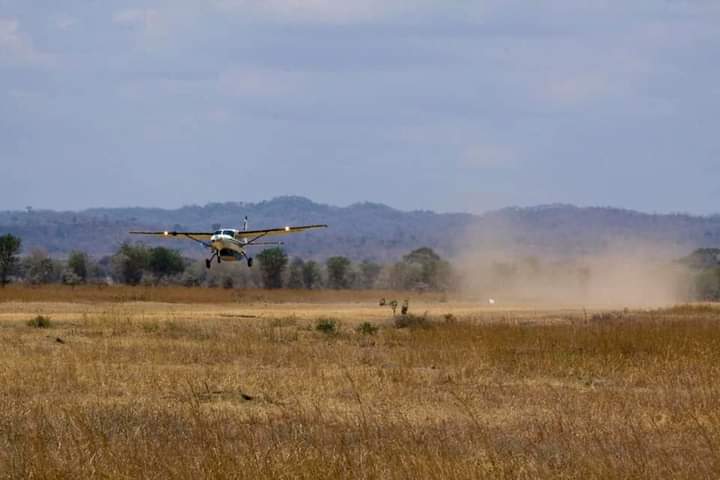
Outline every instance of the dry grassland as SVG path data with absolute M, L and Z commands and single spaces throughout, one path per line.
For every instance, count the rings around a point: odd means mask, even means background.
M 223 303 L 177 303 L 151 290 L 147 302 L 84 297 L 80 288 L 77 302 L 49 294 L 47 299 L 16 287 L 0 294 L 0 478 L 627 478 L 718 478 L 720 467 L 720 309 L 704 306 L 618 313 L 587 313 L 580 311 L 489 310 L 467 304 L 456 306 L 428 296 L 411 305 L 416 312 L 428 311 L 429 325 L 396 329 L 388 310 L 376 306 L 376 291 L 342 298 L 284 298 L 233 300 Z M 319 318 L 336 319 L 339 331 L 324 334 L 314 328 Z M 50 328 L 34 328 L 26 324 L 39 313 L 50 317 Z M 381 327 L 375 335 L 362 335 L 355 328 L 367 320 Z M 195 295 L 233 294 L 220 290 L 209 290 Z
M 446 294 L 428 293 L 414 293 L 373 290 L 364 291 L 348 290 L 292 290 L 286 289 L 274 290 L 205 288 L 195 288 L 172 286 L 165 287 L 139 286 L 135 287 L 98 285 L 72 287 L 60 285 L 23 286 L 11 285 L 5 288 L 0 288 L 0 302 L 52 302 L 89 303 L 107 302 L 118 303 L 137 302 L 192 303 L 219 304 L 239 303 L 244 305 L 250 303 L 283 303 L 287 302 L 316 303 L 360 302 L 376 302 L 380 297 L 397 298 L 407 298 L 435 302 L 445 299 Z

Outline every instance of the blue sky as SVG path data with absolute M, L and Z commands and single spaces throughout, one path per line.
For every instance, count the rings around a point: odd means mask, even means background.
M 257 201 L 289 193 L 340 206 L 364 200 L 386 203 L 397 208 L 481 212 L 504 206 L 561 203 L 617 206 L 653 212 L 683 211 L 702 214 L 720 212 L 720 2 L 713 0 L 576 1 L 462 0 L 148 0 L 133 2 L 114 0 L 0 0 L 0 209 L 35 208 L 74 209 L 98 206 L 149 206 L 172 207 L 216 201 Z

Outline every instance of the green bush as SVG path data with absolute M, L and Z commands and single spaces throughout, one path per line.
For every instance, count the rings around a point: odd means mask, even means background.
M 337 322 L 333 319 L 322 318 L 318 320 L 315 325 L 315 330 L 316 330 L 325 334 L 333 334 L 337 333 Z
M 34 328 L 51 328 L 51 322 L 50 318 L 42 315 L 39 315 L 34 318 L 28 321 L 27 325 Z
M 378 332 L 379 328 L 379 327 L 369 322 L 363 322 L 363 323 L 359 325 L 356 329 L 357 332 L 363 335 L 374 335 Z

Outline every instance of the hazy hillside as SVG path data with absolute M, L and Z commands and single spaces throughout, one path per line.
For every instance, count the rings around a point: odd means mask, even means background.
M 289 238 L 286 247 L 291 254 L 320 258 L 335 254 L 347 255 L 353 258 L 393 259 L 418 246 L 430 246 L 449 256 L 463 249 L 480 249 L 498 245 L 515 247 L 542 255 L 562 255 L 592 252 L 617 242 L 634 241 L 660 243 L 686 250 L 701 246 L 720 246 L 720 216 L 700 217 L 685 215 L 654 215 L 609 208 L 581 208 L 565 205 L 557 205 L 529 208 L 507 208 L 480 216 L 465 214 L 438 214 L 426 211 L 404 212 L 380 204 L 366 203 L 337 207 L 315 203 L 303 197 L 282 197 L 258 203 L 215 203 L 204 206 L 189 206 L 173 210 L 142 208 L 92 209 L 76 212 L 34 211 L 30 212 L 0 211 L 0 234 L 10 232 L 23 238 L 25 249 L 42 248 L 57 256 L 74 249 L 84 250 L 96 256 L 111 254 L 121 242 L 128 239 L 127 231 L 133 229 L 175 229 L 208 230 L 215 224 L 231 227 L 240 225 L 245 214 L 250 217 L 251 229 L 288 224 L 327 223 L 332 227 L 325 231 L 303 234 Z M 198 258 L 206 253 L 202 248 L 191 242 L 164 242 Z

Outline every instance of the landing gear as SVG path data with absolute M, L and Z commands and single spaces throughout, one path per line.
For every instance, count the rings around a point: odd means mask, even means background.
M 253 264 L 253 258 L 248 256 L 246 252 L 245 251 L 241 251 L 240 254 L 240 256 L 245 258 L 247 263 L 248 268 L 251 268 Z
M 211 264 L 213 259 L 216 257 L 219 264 L 221 260 L 219 255 L 217 251 L 214 251 L 210 258 L 205 260 L 206 268 L 209 269 L 211 268 Z

